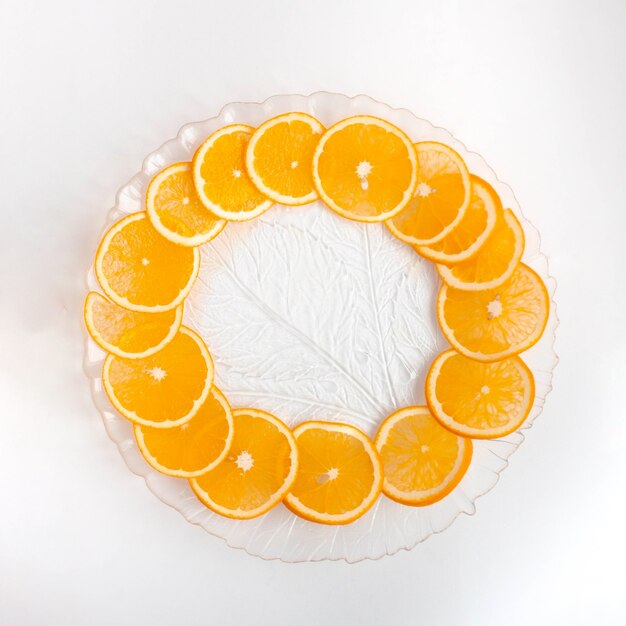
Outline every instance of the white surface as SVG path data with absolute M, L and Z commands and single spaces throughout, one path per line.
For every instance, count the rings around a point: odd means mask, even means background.
M 0 624 L 226 624 L 429 624 L 623 624 L 626 614 L 623 585 L 626 450 L 622 395 L 626 373 L 624 323 L 625 140 L 626 4 L 619 2 L 387 2 L 374 10 L 361 2 L 285 2 L 262 3 L 60 2 L 0 4 L 0 177 L 3 183 L 0 275 L 2 435 L 0 441 L 3 516 L 0 525 Z M 273 93 L 310 92 L 319 89 L 367 93 L 445 126 L 483 157 L 514 190 L 527 217 L 539 228 L 559 286 L 557 296 L 561 321 L 557 344 L 561 360 L 546 409 L 495 490 L 479 502 L 478 512 L 411 552 L 364 564 L 287 565 L 256 560 L 213 539 L 158 502 L 126 467 L 94 414 L 81 366 L 83 277 L 115 191 L 139 167 L 141 158 L 188 121 L 214 115 L 223 103 L 239 99 L 260 100 Z

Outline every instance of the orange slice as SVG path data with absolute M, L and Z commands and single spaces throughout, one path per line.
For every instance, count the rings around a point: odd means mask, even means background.
M 313 178 L 319 195 L 329 208 L 346 218 L 367 222 L 377 222 L 390 218 L 405 207 L 413 194 L 416 182 L 416 160 L 414 148 L 406 135 L 399 129 L 387 122 L 371 116 L 356 116 L 345 119 L 328 129 L 319 141 L 313 157 Z
M 206 399 L 212 383 L 214 370 L 211 357 L 201 338 L 194 331 L 182 326 L 173 339 L 160 351 L 148 357 L 137 359 L 127 359 L 109 354 L 104 362 L 102 378 L 105 390 L 113 406 L 125 417 L 136 423 L 162 428 L 182 425 L 195 415 Z
M 225 397 L 215 386 L 211 388 L 206 400 L 190 420 L 181 425 L 168 428 L 157 428 L 135 424 L 134 433 L 140 451 L 148 463 L 157 470 L 167 475 L 187 478 L 201 475 L 212 469 L 224 459 L 231 445 L 233 436 L 233 420 L 230 407 Z
M 246 165 L 249 176 L 261 193 L 276 202 L 286 205 L 302 205 L 316 200 L 318 196 L 313 183 L 312 166 L 313 154 L 324 129 L 318 120 L 305 113 L 294 112 L 281 115 L 267 121 L 257 128 L 249 141 L 246 152 Z
M 260 215 L 272 206 L 272 201 L 264 196 L 254 185 L 248 175 L 245 165 L 246 148 L 254 130 L 251 126 L 238 124 L 224 127 L 208 137 L 198 149 L 193 158 L 193 178 L 198 195 L 204 206 L 217 216 L 225 220 L 238 221 L 250 220 Z
M 426 382 L 426 398 L 431 411 L 443 426 L 460 435 L 475 438 L 494 438 L 504 436 L 519 428 L 530 412 L 534 398 L 534 379 L 531 371 L 517 355 L 494 363 L 477 362 L 453 350 L 449 350 L 439 355 L 430 368 Z
M 182 305 L 172 310 L 156 313 L 129 311 L 110 301 L 99 293 L 90 292 L 85 300 L 84 315 L 86 326 L 92 338 L 103 350 L 124 358 L 140 358 L 150 356 L 165 346 L 175 335 L 181 325 L 183 310 Z
M 477 253 L 490 235 L 496 223 L 496 217 L 502 210 L 500 199 L 490 185 L 475 175 L 470 175 L 471 189 L 470 201 L 466 211 L 459 222 L 448 234 L 438 241 L 426 246 L 414 246 L 415 250 L 421 255 L 432 261 L 448 265 L 457 263 L 469 259 Z
M 438 295 L 437 316 L 442 331 L 450 343 L 460 352 L 471 358 L 482 361 L 495 361 L 526 350 L 536 343 L 545 329 L 549 312 L 549 296 L 541 278 L 526 265 L 520 264 L 510 279 L 497 288 L 483 291 L 465 291 L 443 286 Z
M 176 308 L 184 299 L 191 289 L 199 269 L 199 253 L 197 249 L 178 246 L 160 235 L 151 224 L 145 211 L 125 217 L 112 226 L 102 239 L 96 255 L 95 271 L 100 284 L 106 295 L 118 305 L 134 311 L 157 312 Z
M 417 184 L 412 198 L 403 210 L 385 224 L 397 238 L 410 244 L 419 245 L 429 245 L 442 239 L 455 228 L 462 218 L 470 201 L 470 182 L 468 170 L 462 158 L 449 146 L 435 142 L 420 142 L 415 145 L 417 160 Z
M 373 444 L 366 435 L 356 428 L 347 424 L 312 421 L 300 424 L 294 430 L 299 456 L 299 468 L 296 480 L 285 500 L 285 504 L 296 514 L 310 521 L 327 524 L 347 524 L 360 517 L 371 508 L 382 489 L 382 469 L 380 459 Z
M 499 212 L 493 230 L 476 255 L 469 259 L 451 266 L 439 264 L 436 267 L 442 279 L 447 285 L 460 289 L 471 291 L 477 291 L 494 288 L 505 282 L 512 274 L 520 261 L 524 248 L 524 234 L 521 226 L 511 209 Z
M 390 415 L 381 425 L 374 442 L 382 460 L 384 472 L 383 492 L 390 498 L 400 503 L 415 506 L 422 506 L 434 503 L 449 494 L 461 480 L 470 464 L 473 449 L 471 440 L 457 435 L 445 428 L 434 418 L 426 407 L 413 406 L 404 408 Z
M 298 456 L 295 440 L 289 428 L 281 421 L 272 415 L 260 410 L 247 408 L 233 410 L 234 435 L 231 447 L 225 459 L 210 471 L 190 481 L 192 487 L 197 496 L 207 507 L 220 514 L 233 519 L 251 519 L 266 513 L 283 499 L 295 479 L 298 466 Z
M 184 162 L 172 165 L 159 172 L 151 181 L 147 191 L 146 200 L 147 213 L 153 226 L 162 236 L 176 244 L 186 246 L 196 246 L 206 243 L 218 235 L 224 228 L 227 222 L 208 211 L 198 197 L 193 182 L 191 163 Z

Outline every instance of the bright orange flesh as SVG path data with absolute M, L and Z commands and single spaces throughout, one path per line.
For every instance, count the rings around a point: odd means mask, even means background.
M 223 460 L 231 446 L 233 435 L 233 420 L 229 404 L 218 388 L 212 386 L 206 400 L 192 418 L 182 425 L 168 428 L 156 428 L 135 424 L 134 433 L 139 448 L 146 461 L 157 470 L 165 474 L 178 477 L 189 477 L 198 476 L 210 470 Z
M 96 275 L 106 295 L 118 305 L 131 310 L 149 312 L 158 312 L 176 308 L 190 291 L 199 269 L 199 254 L 197 249 L 181 247 L 166 239 L 155 230 L 144 211 L 130 215 L 114 224 L 104 237 L 97 251 L 95 266 Z
M 388 227 L 397 238 L 414 245 L 429 245 L 445 237 L 462 219 L 470 200 L 470 182 L 468 170 L 461 157 L 449 146 L 435 142 L 420 142 L 415 145 L 417 160 L 417 182 L 413 196 L 405 208 L 386 223 Z
M 380 119 L 368 116 L 356 116 L 341 121 L 327 130 L 318 144 L 313 159 L 313 173 L 315 185 L 322 200 L 333 210 L 344 217 L 358 221 L 373 222 L 385 220 L 402 210 L 410 199 L 416 184 L 416 165 L 415 152 L 408 137 L 396 127 Z
M 526 265 L 520 264 L 510 279 L 497 288 L 483 291 L 465 291 L 443 286 L 440 291 L 437 306 L 437 316 L 442 331 L 450 343 L 460 352 L 474 359 L 484 361 L 495 361 L 528 349 L 538 341 L 546 327 L 549 311 L 549 296 L 541 278 Z
M 210 471 L 190 481 L 191 486 L 200 500 L 208 507 L 224 516 L 236 519 L 250 519 L 264 514 L 281 501 L 295 479 L 298 465 L 298 456 L 294 438 L 288 427 L 274 416 L 258 409 L 233 409 L 234 435 L 230 449 L 226 457 Z
M 461 435 L 476 438 L 493 438 L 503 436 L 519 428 L 530 412 L 534 398 L 534 381 L 532 373 L 519 357 L 515 356 L 496 362 L 484 363 L 473 360 L 451 349 L 439 355 L 431 367 L 426 380 L 426 394 L 429 407 L 435 417 L 447 428 Z
M 296 480 L 285 500 L 285 504 L 296 514 L 308 520 L 326 524 L 346 524 L 362 516 L 375 502 L 382 488 L 382 470 L 379 457 L 371 441 L 360 430 L 345 424 L 322 422 L 304 422 L 293 430 L 297 442 L 300 465 Z
M 149 185 L 146 197 L 146 210 L 153 226 L 162 236 L 176 244 L 186 246 L 196 246 L 206 243 L 218 235 L 228 223 L 207 210 L 198 197 L 193 182 L 191 163 L 177 163 L 166 168 L 154 177 Z
M 163 349 L 151 356 L 139 359 L 125 359 L 111 354 L 105 360 L 102 377 L 105 390 L 115 408 L 125 417 L 139 424 L 163 428 L 180 425 L 191 419 L 203 404 L 211 387 L 214 369 L 211 357 L 201 338 L 187 327 L 181 327 L 178 333 Z
M 246 150 L 246 164 L 249 176 L 259 191 L 276 202 L 286 205 L 301 205 L 315 200 L 318 196 L 314 186 L 312 170 L 312 160 L 315 149 L 324 129 L 318 120 L 305 113 L 288 113 L 271 119 L 259 126 L 252 136 Z
M 447 285 L 463 290 L 478 291 L 495 288 L 505 282 L 514 272 L 522 256 L 524 248 L 524 235 L 521 225 L 513 213 L 509 209 L 499 212 L 493 230 L 476 255 L 465 261 L 449 266 L 438 264 L 437 269 L 442 279 Z
M 472 440 L 458 436 L 442 426 L 431 414 L 427 407 L 416 407 L 403 408 L 389 416 L 381 425 L 375 440 L 376 447 L 381 457 L 384 473 L 383 492 L 392 499 L 401 503 L 414 506 L 422 506 L 434 503 L 449 494 L 461 480 L 470 464 L 472 455 Z
M 182 305 L 173 310 L 157 313 L 148 313 L 132 311 L 123 308 L 96 292 L 90 292 L 85 300 L 84 317 L 88 331 L 97 344 L 106 351 L 124 358 L 140 358 L 149 356 L 162 348 L 173 338 L 180 327 L 183 313 Z
M 201 201 L 212 213 L 225 220 L 242 221 L 255 218 L 267 210 L 272 206 L 272 201 L 264 196 L 255 186 L 249 178 L 245 164 L 245 156 L 248 143 L 255 128 L 245 125 L 231 125 L 217 131 L 207 138 L 197 151 L 193 160 L 193 177 L 196 190 Z
M 491 233 L 495 225 L 498 213 L 502 211 L 501 201 L 491 186 L 477 176 L 470 175 L 471 189 L 470 201 L 466 211 L 457 225 L 442 239 L 427 246 L 413 246 L 419 254 L 432 261 L 449 265 L 464 261 L 477 254 Z

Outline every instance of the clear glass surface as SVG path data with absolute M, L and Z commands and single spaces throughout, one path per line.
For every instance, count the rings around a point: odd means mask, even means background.
M 435 301 L 440 281 L 432 265 L 392 237 L 383 225 L 352 222 L 339 217 L 318 202 L 301 207 L 276 206 L 254 221 L 230 225 L 214 241 L 201 247 L 201 273 L 186 303 L 184 323 L 202 334 L 216 362 L 216 382 L 234 407 L 251 406 L 271 411 L 292 426 L 308 418 L 352 422 L 372 436 L 385 416 L 401 406 L 424 403 L 424 377 L 434 356 L 449 347 L 436 322 Z M 381 496 L 371 512 L 350 525 L 333 527 L 315 524 L 296 517 L 281 505 L 254 521 L 233 521 L 211 512 L 199 502 L 186 481 L 161 475 L 144 461 L 134 441 L 131 425 L 114 410 L 103 391 L 101 372 L 104 354 L 86 334 L 85 370 L 90 380 L 94 403 L 129 469 L 143 477 L 152 492 L 191 522 L 251 555 L 290 562 L 376 559 L 411 547 L 444 530 L 462 513 L 474 514 L 476 499 L 494 487 L 509 458 L 524 440 L 523 431 L 531 427 L 543 407 L 558 359 L 554 351 L 557 307 L 552 299 L 548 325 L 540 341 L 521 356 L 536 376 L 536 398 L 530 415 L 521 430 L 501 439 L 474 442 L 474 455 L 469 470 L 455 490 L 437 504 L 419 508 L 403 506 Z M 326 126 L 354 114 L 381 116 L 404 130 L 413 141 L 434 140 L 453 146 L 465 160 L 471 172 L 487 180 L 521 220 L 527 242 L 523 261 L 541 274 L 553 299 L 556 283 L 549 274 L 547 258 L 541 253 L 539 233 L 524 217 L 511 189 L 499 180 L 481 156 L 468 150 L 448 132 L 402 109 L 394 109 L 363 95 L 354 97 L 322 92 L 306 96 L 293 95 L 275 96 L 262 103 L 235 103 L 225 106 L 217 117 L 184 126 L 178 134 L 146 158 L 140 171 L 121 189 L 101 233 L 122 216 L 144 209 L 144 197 L 150 179 L 167 164 L 191 160 L 197 147 L 212 131 L 231 123 L 257 124 L 286 111 L 304 111 L 316 117 Z M 86 279 L 90 290 L 100 290 L 92 267 Z

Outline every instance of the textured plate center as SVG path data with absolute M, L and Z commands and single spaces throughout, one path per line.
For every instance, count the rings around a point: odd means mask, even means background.
M 201 333 L 216 363 L 216 383 L 235 406 L 249 406 L 269 411 L 291 424 L 308 419 L 345 420 L 373 434 L 383 418 L 400 407 L 423 402 L 424 378 L 430 363 L 445 344 L 435 319 L 435 301 L 439 283 L 434 267 L 392 236 L 383 225 L 352 222 L 338 216 L 319 203 L 297 208 L 277 206 L 252 222 L 232 223 L 212 242 L 202 248 L 201 272 L 187 304 L 187 322 Z

